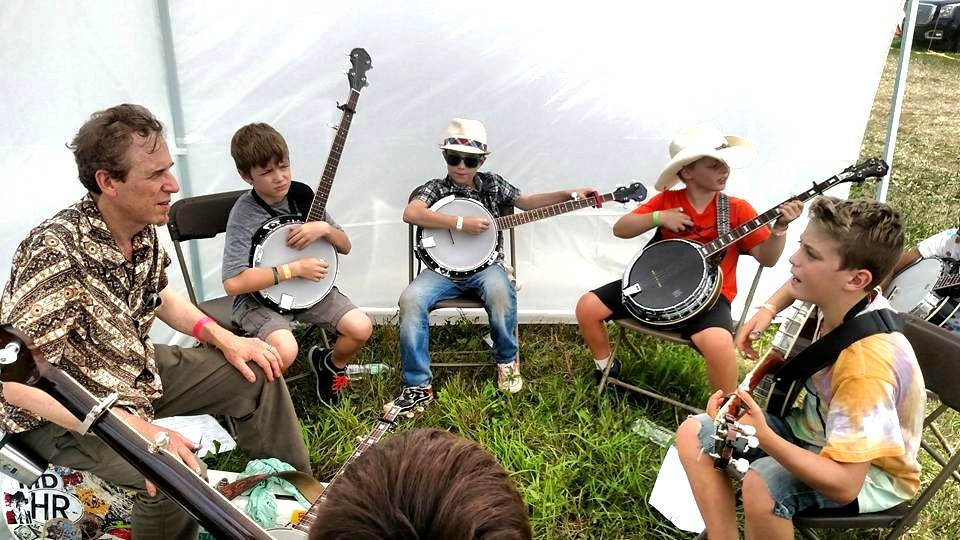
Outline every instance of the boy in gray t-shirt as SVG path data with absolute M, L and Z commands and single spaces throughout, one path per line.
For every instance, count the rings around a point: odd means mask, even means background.
M 233 321 L 246 332 L 262 339 L 274 347 L 280 355 L 284 370 L 296 359 L 299 347 L 289 325 L 292 320 L 314 324 L 338 334 L 333 350 L 312 346 L 306 356 L 316 376 L 316 391 L 320 402 L 332 405 L 339 401 L 342 390 L 347 387 L 346 367 L 372 333 L 372 321 L 335 287 L 320 301 L 305 311 L 283 314 L 259 301 L 252 293 L 268 288 L 284 280 L 297 278 L 318 281 L 328 272 L 328 262 L 314 257 L 303 257 L 273 268 L 250 268 L 249 261 L 253 236 L 265 221 L 280 215 L 307 213 L 313 195 L 309 187 L 291 180 L 289 153 L 284 138 L 268 124 L 256 123 L 241 127 L 232 138 L 231 151 L 238 173 L 254 189 L 238 198 L 228 218 L 222 267 L 222 279 L 225 292 L 234 296 Z M 351 248 L 349 237 L 325 211 L 321 220 L 306 222 L 292 230 L 287 239 L 287 246 L 300 250 L 316 240 L 328 241 L 340 254 L 348 254 Z

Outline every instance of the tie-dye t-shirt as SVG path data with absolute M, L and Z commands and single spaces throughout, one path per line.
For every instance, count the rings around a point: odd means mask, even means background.
M 913 497 L 920 485 L 920 465 L 918 460 L 925 404 L 925 388 L 922 375 L 912 348 L 903 333 L 876 334 L 860 340 L 843 350 L 834 364 L 814 374 L 805 384 L 807 392 L 800 406 L 790 411 L 785 419 L 798 437 L 821 448 L 820 454 L 839 462 L 871 464 L 864 487 L 857 499 L 862 513 L 888 508 Z M 864 311 L 890 307 L 884 297 L 878 296 Z

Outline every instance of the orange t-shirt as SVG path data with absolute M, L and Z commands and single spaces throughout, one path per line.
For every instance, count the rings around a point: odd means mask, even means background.
M 661 227 L 660 232 L 662 239 L 685 239 L 704 244 L 715 240 L 718 236 L 716 228 L 716 195 L 702 212 L 697 212 L 691 204 L 686 195 L 686 189 L 664 191 L 656 195 L 633 211 L 637 214 L 642 214 L 679 208 L 693 220 L 694 225 L 682 233 L 675 233 Z M 737 293 L 736 272 L 737 261 L 741 253 L 748 253 L 751 249 L 767 240 L 771 234 L 769 228 L 762 227 L 756 231 L 744 237 L 728 248 L 720 265 L 723 281 L 721 293 L 727 300 L 732 302 Z M 730 226 L 731 230 L 752 219 L 758 215 L 752 206 L 745 200 L 728 195 L 730 210 Z

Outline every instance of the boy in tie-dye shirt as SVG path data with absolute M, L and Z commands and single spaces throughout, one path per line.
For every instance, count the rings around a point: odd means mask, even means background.
M 783 418 L 765 414 L 745 390 L 737 392 L 749 409 L 739 421 L 756 427 L 760 447 L 745 455 L 751 461 L 742 486 L 746 538 L 794 538 L 792 516 L 803 509 L 849 507 L 850 512 L 872 512 L 889 508 L 911 498 L 919 490 L 919 449 L 925 401 L 924 382 L 912 348 L 901 332 L 873 334 L 843 349 L 836 361 L 804 381 L 805 398 Z M 770 323 L 774 315 L 798 298 L 816 305 L 821 316 L 819 336 L 827 334 L 848 319 L 873 309 L 889 308 L 885 299 L 872 291 L 890 271 L 902 250 L 903 234 L 899 213 L 877 201 L 820 198 L 811 204 L 809 224 L 800 237 L 800 248 L 790 259 L 792 276 L 739 332 L 735 343 L 748 356 L 757 358 L 752 343 Z M 713 468 L 713 461 L 703 449 L 713 450 L 714 418 L 725 397 L 719 391 L 709 398 L 706 414 L 690 418 L 676 432 L 679 454 L 711 540 L 738 537 L 734 492 L 726 473 Z

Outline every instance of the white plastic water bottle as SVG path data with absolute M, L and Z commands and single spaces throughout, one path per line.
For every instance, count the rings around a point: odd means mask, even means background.
M 357 377 L 366 374 L 375 375 L 388 372 L 393 369 L 391 366 L 381 363 L 368 363 L 364 364 L 348 364 L 346 368 L 346 373 L 348 377 Z
M 673 442 L 675 433 L 666 428 L 658 425 L 642 417 L 636 420 L 631 427 L 632 431 L 663 447 L 669 447 Z

